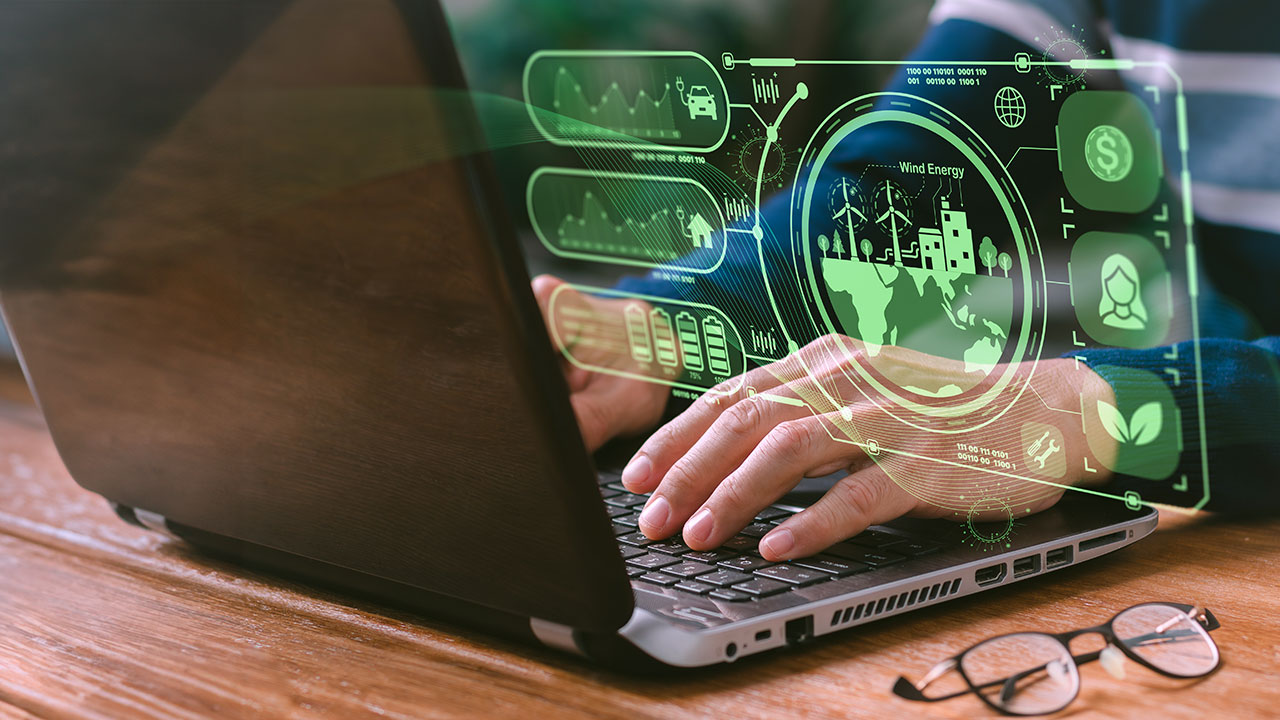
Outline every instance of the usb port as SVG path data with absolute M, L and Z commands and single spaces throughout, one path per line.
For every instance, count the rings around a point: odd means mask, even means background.
M 1040 572 L 1040 558 L 1038 554 L 1034 556 L 1026 557 L 1015 560 L 1013 566 L 1013 576 L 1015 579 Z
M 1046 553 L 1046 565 L 1048 569 L 1070 564 L 1073 557 L 1073 551 L 1072 547 L 1068 546 L 1059 549 L 1051 550 Z
M 1007 570 L 1007 565 L 1003 563 L 991 566 L 977 570 L 975 574 L 975 582 L 980 586 L 985 586 L 1000 582 L 1005 577 Z

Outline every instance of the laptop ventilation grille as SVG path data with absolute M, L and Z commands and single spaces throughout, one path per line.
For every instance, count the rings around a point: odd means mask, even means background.
M 937 583 L 931 586 L 923 587 L 896 595 L 892 595 L 834 611 L 831 620 L 831 626 L 836 627 L 856 620 L 870 618 L 886 612 L 932 601 L 952 595 L 959 590 L 961 579 L 957 578 L 953 580 Z

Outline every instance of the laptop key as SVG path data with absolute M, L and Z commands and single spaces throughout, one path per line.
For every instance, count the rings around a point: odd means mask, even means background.
M 754 596 L 763 597 L 779 593 L 784 591 L 793 586 L 786 583 L 775 580 L 760 578 L 741 583 L 735 584 L 732 589 L 747 593 Z
M 644 555 L 635 557 L 627 560 L 629 564 L 651 570 L 659 569 L 679 562 L 677 558 L 667 555 L 655 553 L 647 553 Z
M 746 593 L 726 588 L 719 588 L 709 593 L 709 597 L 720 600 L 735 602 L 750 600 L 752 596 Z
M 758 546 L 758 538 L 754 538 L 746 535 L 737 535 L 724 542 L 721 547 L 727 549 L 742 552 L 753 552 L 757 550 Z
M 755 520 L 762 522 L 766 522 L 783 519 L 792 515 L 790 511 L 775 507 L 767 507 L 755 516 Z
M 623 492 L 604 499 L 606 504 L 622 507 L 630 507 L 638 505 L 644 505 L 647 501 L 647 497 Z
M 612 526 L 613 527 L 614 535 L 617 536 L 626 534 L 634 532 L 636 530 L 634 528 L 614 523 Z
M 631 512 L 629 508 L 612 506 L 613 505 L 606 505 L 605 508 L 609 516 L 613 518 L 630 514 Z
M 602 498 L 611 498 L 623 494 L 618 491 L 612 490 L 604 487 L 600 487 Z
M 906 540 L 885 546 L 882 550 L 890 551 L 915 557 L 929 554 L 939 551 L 942 547 L 941 543 L 925 540 Z
M 624 559 L 629 559 L 646 553 L 646 550 L 642 548 L 628 545 L 622 545 L 619 549 L 621 554 Z
M 768 567 L 774 564 L 762 558 L 745 555 L 738 557 L 723 561 L 717 564 L 723 567 L 736 570 L 749 572 Z
M 604 487 L 621 492 L 629 492 L 625 486 L 619 481 L 607 483 Z
M 839 577 L 843 577 L 867 570 L 869 566 L 863 563 L 844 559 L 829 555 L 822 554 L 812 557 L 792 561 L 795 565 L 821 571 Z
M 678 564 L 669 566 L 663 569 L 664 572 L 683 578 L 689 578 L 715 571 L 715 567 L 703 563 L 686 561 Z
M 613 522 L 634 528 L 638 526 L 639 513 L 632 513 L 613 517 Z M 624 512 L 631 509 L 629 508 L 612 508 L 612 506 L 606 506 L 612 509 L 623 510 Z
M 639 577 L 647 572 L 644 568 L 640 568 L 627 566 L 626 569 L 628 577 L 633 579 Z
M 728 550 L 720 549 L 717 550 L 688 552 L 683 554 L 683 559 L 712 564 L 717 564 L 721 561 L 736 557 L 737 553 Z
M 628 529 L 629 533 L 622 535 L 616 537 L 617 541 L 624 544 L 642 547 L 652 544 L 654 541 L 650 539 L 641 533 Z
M 659 572 L 647 572 L 638 578 L 643 582 L 655 584 L 665 587 L 670 587 L 679 582 L 679 578 Z
M 903 536 L 892 534 L 874 530 L 867 530 L 847 540 L 850 542 L 877 549 L 882 548 L 890 544 L 909 539 Z
M 649 548 L 650 550 L 673 555 L 680 555 L 691 550 L 684 542 L 678 539 L 669 539 L 664 541 L 654 543 Z
M 699 576 L 697 581 L 723 587 L 750 580 L 751 576 L 748 574 L 726 569 L 722 569 L 715 572 Z
M 774 526 L 766 522 L 756 522 L 742 529 L 740 534 L 755 538 L 760 538 L 773 530 Z
M 784 582 L 794 586 L 803 586 L 830 579 L 831 576 L 818 570 L 787 565 L 776 565 L 756 571 L 755 575 Z
M 871 549 L 863 546 L 846 543 L 841 543 L 826 549 L 826 553 L 844 559 L 864 563 L 873 567 L 879 567 L 892 564 L 906 560 L 906 556 L 894 552 Z
M 717 589 L 716 586 L 694 580 L 683 580 L 674 586 L 676 589 L 700 595 L 704 595 Z

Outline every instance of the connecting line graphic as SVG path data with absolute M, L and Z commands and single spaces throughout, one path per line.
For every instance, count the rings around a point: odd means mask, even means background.
M 1014 153 L 1007 162 L 1003 163 L 1004 167 L 1007 169 L 1013 162 L 1021 150 L 1037 150 L 1058 152 L 1058 147 L 1042 147 L 1022 146 L 1017 148 Z
M 1026 387 L 1032 391 L 1032 392 L 1046 409 L 1054 411 L 1083 416 L 1083 412 L 1049 406 L 1045 400 L 1035 388 L 1035 387 L 1028 382 Z

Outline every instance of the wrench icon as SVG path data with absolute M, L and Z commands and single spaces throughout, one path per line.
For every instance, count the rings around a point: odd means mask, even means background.
M 1056 439 L 1050 439 L 1048 448 L 1041 454 L 1033 458 L 1038 464 L 1038 469 L 1044 469 L 1046 460 L 1054 453 L 1061 450 L 1056 441 Z

